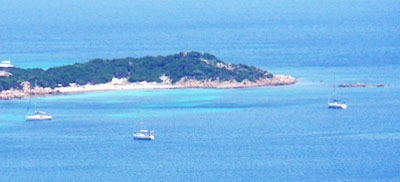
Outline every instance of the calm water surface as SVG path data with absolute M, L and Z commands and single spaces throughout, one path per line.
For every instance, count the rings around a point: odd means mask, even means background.
M 88 180 L 131 180 L 135 179 L 176 181 L 191 180 L 218 180 L 239 181 L 250 179 L 261 181 L 270 179 L 281 180 L 398 180 L 400 137 L 397 109 L 400 105 L 398 88 L 361 88 L 341 90 L 342 95 L 348 102 L 348 110 L 329 110 L 326 106 L 327 93 L 332 89 L 316 84 L 283 87 L 223 90 L 205 89 L 133 91 L 127 91 L 65 95 L 32 99 L 39 108 L 43 108 L 54 115 L 53 121 L 33 122 L 25 122 L 23 117 L 29 100 L 1 101 L 2 107 L 1 129 L 1 168 L 4 179 L 33 180 L 71 180 L 75 179 Z M 156 130 L 156 141 L 134 141 L 131 132 L 142 127 Z
M 31 3 L 7 0 L 0 2 L 0 11 L 8 15 L 0 17 L 0 59 L 10 59 L 15 66 L 26 68 L 44 68 L 87 61 L 97 57 L 103 58 L 138 57 L 149 55 L 165 55 L 192 50 L 212 53 L 225 62 L 255 65 L 276 74 L 289 74 L 299 78 L 299 83 L 291 86 L 242 89 L 225 89 L 144 90 L 99 92 L 8 101 L 0 101 L 0 181 L 251 181 L 400 181 L 400 129 L 398 109 L 400 105 L 400 65 L 399 8 L 397 1 L 364 1 L 358 0 L 347 2 L 309 0 L 300 2 L 288 0 L 280 1 L 201 1 L 188 3 L 184 1 L 147 2 L 109 1 L 96 2 L 60 1 L 56 3 L 43 1 Z M 327 110 L 327 101 L 335 83 L 355 83 L 386 84 L 384 88 L 337 88 L 338 96 L 347 102 L 348 110 Z M 53 121 L 25 122 L 25 115 L 33 110 L 33 105 L 54 115 Z M 132 132 L 141 128 L 155 129 L 156 141 L 133 141 Z M 70 7 L 70 11 L 61 11 L 59 7 Z

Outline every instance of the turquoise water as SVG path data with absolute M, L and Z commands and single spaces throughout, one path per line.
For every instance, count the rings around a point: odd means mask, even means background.
M 58 180 L 63 181 L 78 180 L 109 180 L 194 181 L 212 180 L 237 181 L 252 179 L 257 181 L 276 180 L 398 180 L 400 128 L 396 111 L 400 104 L 398 88 L 360 88 L 341 90 L 342 96 L 348 103 L 348 110 L 329 110 L 326 106 L 326 98 L 330 88 L 317 84 L 282 87 L 220 90 L 206 89 L 131 91 L 92 93 L 77 95 L 62 95 L 31 100 L 55 116 L 52 121 L 36 122 L 25 122 L 23 116 L 26 111 L 27 100 L 2 101 L 1 113 L 10 113 L 1 117 L 1 161 L 2 179 L 32 180 L 37 181 Z M 131 136 L 132 131 L 144 127 L 156 130 L 156 141 L 135 141 Z
M 112 91 L 53 96 L 0 102 L 0 181 L 235 181 L 400 181 L 400 128 L 398 110 L 400 106 L 399 39 L 399 8 L 396 1 L 364 1 L 358 0 L 347 2 L 325 1 L 223 1 L 177 1 L 149 2 L 109 1 L 95 2 L 61 1 L 49 3 L 45 1 L 31 3 L 16 1 L 0 1 L 0 11 L 8 15 L 0 17 L 0 59 L 10 59 L 15 66 L 26 68 L 45 68 L 100 58 L 139 57 L 147 55 L 165 55 L 191 50 L 208 52 L 227 62 L 254 65 L 278 74 L 289 74 L 299 78 L 299 83 L 291 86 L 241 89 L 191 89 Z M 384 88 L 337 88 L 337 95 L 348 103 L 348 110 L 327 110 L 327 100 L 333 90 L 333 83 L 386 84 Z M 28 107 L 29 102 L 53 115 L 53 121 L 25 122 L 25 115 L 33 109 Z M 156 130 L 156 141 L 133 141 L 132 132 L 144 127 Z M 59 7 L 70 7 L 70 11 L 61 11 Z

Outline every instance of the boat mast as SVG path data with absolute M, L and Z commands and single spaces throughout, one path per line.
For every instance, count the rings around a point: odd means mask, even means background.
M 336 99 L 336 75 L 334 71 L 334 76 L 333 91 L 332 95 L 334 102 Z

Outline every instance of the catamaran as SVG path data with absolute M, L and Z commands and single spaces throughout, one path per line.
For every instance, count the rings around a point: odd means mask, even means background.
M 146 130 L 141 130 L 138 132 L 134 132 L 133 135 L 134 139 L 145 140 L 154 140 L 155 138 L 155 136 L 154 131 Z
M 26 117 L 26 121 L 36 121 L 47 120 L 51 120 L 52 118 L 53 117 L 45 112 L 41 111 L 35 111 L 33 115 L 27 115 Z
M 37 121 L 48 120 L 52 120 L 52 116 L 49 114 L 45 112 L 37 110 L 36 108 L 36 104 L 35 102 L 34 113 L 31 115 L 27 115 L 26 117 L 26 121 Z M 31 99 L 30 98 L 27 110 L 28 113 L 31 104 L 29 103 L 31 103 Z

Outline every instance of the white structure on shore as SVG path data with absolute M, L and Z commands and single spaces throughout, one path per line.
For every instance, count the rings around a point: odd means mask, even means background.
M 12 65 L 10 60 L 5 60 L 0 63 L 0 68 L 11 68 L 15 67 Z
M 11 73 L 7 71 L 7 68 L 13 68 L 14 66 L 12 65 L 10 60 L 5 60 L 0 63 L 0 68 L 4 68 L 1 70 L 0 71 L 0 77 L 8 77 L 12 75 Z

